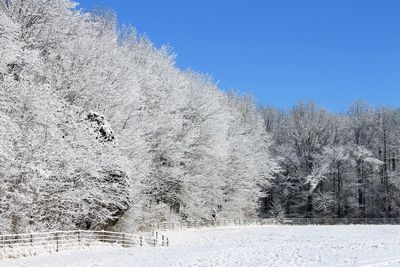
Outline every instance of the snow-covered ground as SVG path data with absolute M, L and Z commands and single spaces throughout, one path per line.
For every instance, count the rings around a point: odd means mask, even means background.
M 0 261 L 0 266 L 23 266 L 27 267 L 36 266 L 88 267 L 139 266 L 400 266 L 400 226 L 380 225 L 371 226 L 361 225 L 353 225 L 351 226 L 261 226 L 231 227 L 168 232 L 171 243 L 169 247 L 118 249 L 105 248 L 80 251 L 69 251 L 21 259 Z

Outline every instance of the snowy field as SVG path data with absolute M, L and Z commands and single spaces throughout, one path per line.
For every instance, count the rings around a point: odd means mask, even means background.
M 171 242 L 170 247 L 118 249 L 96 249 L 80 251 L 70 251 L 13 260 L 0 261 L 0 266 L 22 266 L 26 267 L 37 266 L 87 267 L 92 266 L 101 267 L 130 266 L 400 266 L 400 226 L 378 225 L 373 226 L 355 225 L 351 226 L 256 226 L 219 228 L 168 232 Z

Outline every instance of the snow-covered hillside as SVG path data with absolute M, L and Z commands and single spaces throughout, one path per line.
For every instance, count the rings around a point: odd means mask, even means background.
M 14 260 L 0 261 L 0 266 L 47 266 L 78 267 L 101 266 L 198 266 L 400 266 L 400 226 L 380 225 L 354 225 L 350 226 L 262 226 L 232 227 L 168 232 L 171 242 L 169 247 L 123 249 L 98 249 L 82 251 L 71 251 Z

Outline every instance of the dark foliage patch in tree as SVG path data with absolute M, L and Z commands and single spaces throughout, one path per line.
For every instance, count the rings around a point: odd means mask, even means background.
M 110 125 L 107 121 L 104 116 L 98 113 L 94 112 L 90 112 L 87 116 L 87 120 L 88 120 L 93 124 L 91 124 L 96 134 L 96 139 L 97 139 L 101 142 L 111 142 L 115 140 L 115 136 L 113 130 L 112 130 Z

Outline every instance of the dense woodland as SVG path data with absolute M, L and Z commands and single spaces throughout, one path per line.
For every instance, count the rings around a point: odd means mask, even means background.
M 155 48 L 147 38 L 138 36 L 133 28 L 118 28 L 114 14 L 104 11 L 83 13 L 70 0 L 0 0 L 0 232 L 19 232 L 44 229 L 102 229 L 113 227 L 129 230 L 158 221 L 177 219 L 213 220 L 219 218 L 256 217 L 259 198 L 264 194 L 261 189 L 269 184 L 277 167 L 269 152 L 271 140 L 264 130 L 263 121 L 251 98 L 223 92 L 206 76 L 176 68 L 172 51 L 168 47 Z
M 0 0 L 0 232 L 20 232 L 49 229 L 121 229 L 130 231 L 163 220 L 210 220 L 230 218 L 283 217 L 398 217 L 400 204 L 398 178 L 398 136 L 400 128 L 400 111 L 387 108 L 372 108 L 362 103 L 355 103 L 346 114 L 332 114 L 312 104 L 299 104 L 288 113 L 267 107 L 257 107 L 251 97 L 221 91 L 209 77 L 176 68 L 174 52 L 168 47 L 155 48 L 148 39 L 137 34 L 132 27 L 119 27 L 113 14 L 107 11 L 81 12 L 77 4 L 68 0 Z
M 266 131 L 273 137 L 274 144 L 271 148 L 272 155 L 277 161 L 281 169 L 277 174 L 268 190 L 269 194 L 263 201 L 264 207 L 276 216 L 299 217 L 340 217 L 365 218 L 398 217 L 400 210 L 400 183 L 399 179 L 400 141 L 400 109 L 394 109 L 385 107 L 373 108 L 362 102 L 355 102 L 346 114 L 332 114 L 311 103 L 297 104 L 290 112 L 283 112 L 267 107 L 261 108 L 261 112 L 264 119 Z

